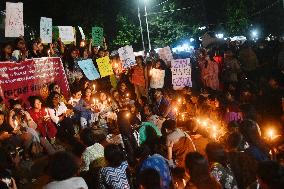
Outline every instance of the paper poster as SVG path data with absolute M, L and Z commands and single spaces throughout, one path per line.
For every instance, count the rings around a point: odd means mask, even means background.
M 101 77 L 104 77 L 114 74 L 112 67 L 110 63 L 110 61 L 109 57 L 104 57 L 102 58 L 96 59 L 96 60 L 99 70 Z
M 78 64 L 80 68 L 81 68 L 86 77 L 90 80 L 95 80 L 99 78 L 100 78 L 100 76 L 98 72 L 93 63 L 92 59 L 86 59 L 88 60 L 84 60 L 78 61 Z
M 103 44 L 103 37 L 104 39 L 103 32 L 103 28 L 99 27 L 92 27 L 92 35 L 93 45 L 96 46 L 102 46 Z
M 79 30 L 83 40 L 85 40 L 85 35 L 83 31 L 82 27 L 78 26 Z
M 15 37 L 24 36 L 24 32 L 23 13 L 23 3 L 14 3 L 6 2 L 6 10 L 5 29 L 5 37 Z
M 42 41 L 42 43 L 52 43 L 52 19 L 50 18 L 41 17 L 40 22 L 40 37 Z
M 134 54 L 132 46 L 128 46 L 127 44 L 127 46 L 119 48 L 118 51 L 120 58 L 120 60 L 122 61 L 122 65 L 124 69 L 129 68 L 132 66 L 136 65 L 135 55 Z
M 150 71 L 150 87 L 153 89 L 159 89 L 164 87 L 164 86 L 165 70 L 163 70 L 152 68 Z
M 158 54 L 160 59 L 161 59 L 167 63 L 167 62 L 171 62 L 173 60 L 173 56 L 171 50 L 169 46 L 162 48 L 158 50 Z
M 66 44 L 70 44 L 70 43 L 75 41 L 75 35 L 74 28 L 71 26 L 58 26 L 59 32 L 59 37 L 60 37 L 62 42 Z
M 48 87 L 51 83 L 55 82 L 59 85 L 64 96 L 67 98 L 69 91 L 69 87 L 61 59 L 56 57 L 57 58 L 43 58 L 29 59 L 16 64 L 13 62 L 0 62 L 0 95 L 6 103 L 10 99 L 21 99 L 25 102 L 27 102 L 28 97 L 36 95 L 41 95 L 42 98 L 43 96 L 45 88 L 48 96 Z
M 184 87 L 189 86 L 187 87 L 192 87 L 191 74 L 191 68 L 190 59 L 179 59 L 175 60 L 172 60 L 171 64 L 172 78 L 172 83 L 175 90 L 181 89 Z

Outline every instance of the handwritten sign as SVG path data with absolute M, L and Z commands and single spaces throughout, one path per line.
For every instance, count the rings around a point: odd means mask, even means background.
M 85 40 L 85 35 L 83 31 L 82 27 L 78 26 L 79 30 L 83 40 Z
M 92 33 L 93 45 L 96 46 L 102 46 L 103 44 L 103 28 L 99 27 L 92 27 Z
M 173 60 L 173 56 L 171 50 L 169 46 L 159 49 L 158 54 L 160 58 L 161 59 L 167 63 L 167 62 L 171 62 Z
M 24 32 L 23 13 L 23 3 L 14 3 L 6 2 L 6 11 L 5 30 L 5 37 L 15 37 L 24 36 Z
M 164 87 L 164 86 L 165 70 L 163 70 L 152 68 L 150 71 L 150 87 L 153 89 L 159 89 Z
M 123 69 L 124 68 L 130 68 L 130 67 L 135 65 L 136 63 L 135 57 L 132 46 L 124 46 L 126 47 L 122 47 L 118 49 L 118 54 L 119 52 L 120 59 L 122 62 Z
M 62 42 L 66 44 L 70 44 L 70 43 L 75 41 L 75 35 L 74 28 L 71 26 L 58 26 L 59 32 L 59 37 L 60 37 Z
M 69 89 L 62 62 L 60 58 L 41 58 L 37 59 L 30 59 L 16 64 L 13 62 L 0 62 L 0 97 L 1 95 L 6 103 L 10 99 L 22 99 L 27 102 L 28 97 L 33 95 L 37 95 L 41 94 L 41 90 L 47 87 L 50 83 L 55 82 L 59 85 L 64 96 L 67 97 Z
M 171 64 L 172 78 L 172 82 L 174 89 L 178 90 L 186 86 L 191 87 L 192 87 L 191 74 L 191 68 L 190 59 L 178 59 L 176 60 L 172 60 Z
M 95 80 L 99 78 L 100 78 L 100 76 L 98 72 L 93 63 L 92 59 L 88 59 L 86 60 L 78 61 L 79 68 L 80 67 L 83 71 L 83 72 L 88 79 L 91 80 Z
M 40 22 L 40 37 L 43 43 L 52 43 L 52 19 L 50 18 L 41 17 Z
M 102 58 L 96 59 L 96 60 L 99 70 L 101 77 L 104 77 L 114 74 L 113 71 L 112 66 L 111 66 L 109 57 L 104 57 Z

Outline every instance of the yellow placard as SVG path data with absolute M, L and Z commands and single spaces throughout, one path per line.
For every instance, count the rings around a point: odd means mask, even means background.
M 98 67 L 101 77 L 104 77 L 114 74 L 113 72 L 113 68 L 111 67 L 110 60 L 108 56 L 105 57 L 96 59 L 96 60 Z

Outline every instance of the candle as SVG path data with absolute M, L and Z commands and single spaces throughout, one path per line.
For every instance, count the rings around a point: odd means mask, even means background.
M 180 97 L 178 100 L 178 103 L 181 103 L 182 101 L 182 99 Z
M 270 129 L 268 132 L 269 137 L 271 141 L 273 140 L 274 136 L 274 130 Z
M 127 92 L 126 97 L 129 97 L 129 93 L 128 94 Z
M 96 86 L 94 84 L 93 87 L 94 91 L 96 91 Z
M 96 99 L 93 99 L 93 104 L 96 105 Z
M 108 98 L 108 102 L 110 103 L 111 102 L 111 98 Z
M 16 130 L 18 126 L 18 123 L 16 119 L 14 122 L 14 130 Z
M 130 113 L 127 113 L 126 116 L 128 119 L 130 115 Z
M 185 118 L 183 117 L 185 117 L 183 113 L 182 116 L 182 120 L 185 121 Z
M 48 55 L 50 58 L 50 52 L 52 51 L 48 50 Z

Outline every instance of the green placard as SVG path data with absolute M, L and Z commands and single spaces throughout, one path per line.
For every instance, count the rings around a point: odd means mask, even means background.
M 53 41 L 57 41 L 59 37 L 59 28 L 57 26 L 53 26 L 52 29 L 52 37 Z
M 96 46 L 102 46 L 103 44 L 103 28 L 99 27 L 92 27 L 92 33 L 93 45 Z

